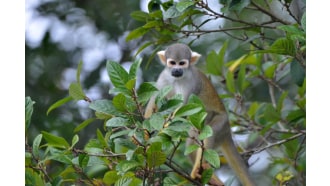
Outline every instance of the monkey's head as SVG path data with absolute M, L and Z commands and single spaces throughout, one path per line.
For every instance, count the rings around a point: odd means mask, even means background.
M 196 64 L 198 60 L 201 55 L 195 52 L 191 51 L 191 50 L 188 46 L 184 44 L 177 43 L 172 45 L 171 45 L 164 51 L 160 51 L 156 53 L 159 57 L 162 64 L 166 66 L 166 69 L 170 70 L 172 76 L 176 78 L 180 78 L 184 76 L 185 70 L 187 69 L 192 65 Z

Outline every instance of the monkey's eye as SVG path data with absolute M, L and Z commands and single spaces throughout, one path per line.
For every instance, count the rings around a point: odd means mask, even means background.
M 181 66 L 185 65 L 185 61 L 180 61 L 179 64 Z
M 169 61 L 169 64 L 174 65 L 177 63 L 174 61 Z

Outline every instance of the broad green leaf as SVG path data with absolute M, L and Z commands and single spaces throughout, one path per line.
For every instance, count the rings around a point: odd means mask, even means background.
M 45 185 L 44 180 L 42 179 L 40 174 L 35 171 L 31 168 L 25 168 L 25 185 L 30 186 L 39 185 L 43 185 L 41 186 Z
M 235 86 L 233 74 L 231 71 L 228 71 L 226 77 L 226 85 L 229 92 L 233 94 L 237 91 L 235 91 Z
M 76 133 L 83 129 L 87 126 L 92 122 L 96 120 L 95 118 L 90 118 L 84 121 L 76 127 L 75 126 L 74 133 Z
M 207 184 L 211 178 L 213 174 L 213 169 L 209 168 L 209 169 L 204 170 L 202 174 L 202 180 L 201 180 L 203 184 Z
M 57 153 L 55 154 L 54 154 L 50 156 L 49 156 L 45 159 L 50 160 L 54 160 L 68 165 L 72 165 L 73 164 L 72 162 L 72 158 L 74 157 L 65 154 L 63 153 Z
M 150 118 L 150 125 L 153 129 L 158 130 L 158 131 L 162 129 L 165 122 L 164 118 L 163 117 L 160 113 L 157 113 L 153 114 Z
M 247 114 L 248 114 L 250 118 L 254 118 L 254 116 L 256 112 L 259 107 L 259 106 L 258 102 L 253 102 L 250 106 L 247 112 Z
M 142 58 L 138 58 L 140 59 L 135 60 L 133 64 L 131 66 L 129 72 L 129 78 L 127 79 L 133 80 L 131 79 L 136 79 L 137 73 L 141 63 L 142 63 Z
M 128 92 L 130 93 L 125 95 L 131 96 L 134 88 L 135 88 L 136 80 L 136 78 L 132 78 L 134 79 L 130 79 L 125 85 L 125 86 L 129 91 Z
M 232 11 L 237 11 L 239 13 L 250 4 L 250 0 L 232 0 L 229 5 L 229 10 Z
M 116 166 L 116 170 L 120 172 L 124 173 L 133 169 L 137 167 L 141 166 L 141 163 L 138 162 L 133 160 L 128 161 L 122 160 L 124 161 L 120 161 L 118 165 Z
M 160 142 L 155 142 L 153 143 L 152 143 L 149 147 L 147 151 L 147 153 L 151 153 L 159 151 L 163 150 L 162 149 L 162 143 Z
M 170 85 L 168 86 L 166 86 L 159 90 L 159 92 L 156 98 L 156 102 L 158 103 L 159 101 L 165 98 L 172 89 L 172 86 Z
M 71 147 L 72 149 L 75 145 L 76 144 L 77 144 L 79 140 L 79 137 L 76 133 L 72 139 L 72 143 Z
M 126 98 L 125 95 L 124 95 L 120 93 L 120 94 L 117 95 L 113 98 L 112 103 L 115 108 L 120 111 L 123 112 L 127 110 L 126 102 Z
M 305 118 L 306 118 L 306 112 L 303 111 L 299 109 L 300 110 L 294 110 L 290 111 L 286 118 L 289 122 L 294 122 L 300 119 Z
M 86 145 L 85 144 L 84 151 L 86 151 L 88 153 L 96 154 L 100 153 L 104 153 L 104 149 L 102 145 L 99 141 L 100 140 L 95 139 L 91 139 L 91 141 L 90 139 Z
M 220 65 L 218 65 L 220 60 L 219 60 L 218 56 L 214 50 L 213 50 L 207 55 L 206 62 L 206 66 L 208 73 L 210 73 L 216 75 L 221 75 L 221 68 L 218 68 L 216 67 Z
M 46 114 L 48 115 L 51 111 L 57 108 L 70 101 L 74 99 L 70 96 L 69 97 L 65 97 L 65 98 L 59 100 L 50 106 L 49 109 L 48 109 Z
M 211 127 L 209 125 L 205 125 L 202 130 L 198 137 L 199 140 L 203 140 L 212 136 L 213 135 L 213 131 Z
M 281 115 L 280 114 L 271 104 L 267 104 L 265 109 L 264 112 L 264 116 L 267 121 L 274 122 L 274 123 L 280 120 L 281 119 Z
M 204 157 L 206 161 L 210 163 L 213 167 L 218 168 L 220 167 L 220 161 L 219 156 L 217 152 L 211 149 L 206 149 L 204 152 Z
M 273 52 L 279 54 L 295 56 L 295 46 L 292 40 L 291 40 L 287 38 L 279 38 L 273 43 L 271 47 L 270 46 L 271 51 L 275 51 Z
M 111 185 L 115 183 L 120 177 L 117 172 L 118 171 L 113 171 L 115 170 L 106 172 L 103 178 L 103 182 L 108 185 Z
M 121 127 L 129 125 L 128 120 L 120 117 L 114 117 L 110 119 L 106 122 L 106 126 L 109 127 Z
M 281 30 L 285 31 L 291 34 L 293 34 L 304 35 L 303 31 L 300 29 L 299 29 L 297 25 L 283 25 L 276 27 Z
M 130 41 L 131 40 L 136 39 L 144 35 L 150 30 L 149 28 L 139 27 L 138 28 L 132 31 L 127 35 L 126 40 L 126 41 Z
M 32 152 L 35 158 L 39 159 L 40 155 L 39 152 L 39 148 L 42 138 L 42 134 L 38 134 L 40 135 L 37 135 L 33 141 Z
M 201 105 L 192 103 L 189 103 L 183 106 L 177 111 L 175 115 L 179 117 L 187 116 L 195 114 L 201 111 L 204 108 Z
M 86 97 L 84 93 L 80 84 L 76 83 L 71 83 L 69 87 L 69 95 L 75 100 L 84 100 L 85 96 Z
M 190 121 L 194 126 L 195 127 L 199 130 L 203 127 L 204 121 L 207 116 L 207 112 L 203 112 L 205 111 L 201 112 L 188 116 Z
M 60 148 L 64 149 L 68 149 L 70 146 L 66 140 L 64 138 L 56 136 L 52 134 L 45 131 L 40 132 L 42 133 L 43 137 L 48 143 L 46 145 Z
M 83 63 L 84 62 L 80 61 L 77 68 L 76 79 L 78 84 L 82 84 L 80 82 L 80 76 L 82 68 Z
M 172 177 L 165 177 L 163 181 L 164 182 L 164 186 L 169 186 L 180 185 L 179 182 Z
M 154 167 L 159 166 L 165 163 L 166 159 L 166 157 L 165 153 L 164 153 L 160 151 L 157 151 L 153 152 L 147 153 L 147 159 L 148 167 L 150 168 Z
M 129 130 L 121 130 L 121 131 L 114 133 L 110 136 L 110 139 L 113 139 L 121 136 L 126 135 L 131 131 Z
M 150 99 L 158 90 L 154 85 L 148 82 L 145 82 L 141 84 L 137 92 L 138 96 L 138 102 L 142 103 L 142 105 L 143 105 L 149 101 L 147 100 L 151 100 Z
M 193 5 L 194 5 L 194 1 L 190 0 L 181 0 L 183 1 L 179 1 L 176 5 L 176 9 L 180 12 L 183 12 L 185 10 L 189 7 Z
M 89 160 L 89 155 L 85 154 L 79 154 L 78 159 L 79 166 L 85 168 L 83 167 L 87 167 Z
M 290 71 L 291 77 L 295 84 L 299 85 L 297 86 L 302 86 L 306 77 L 306 70 L 295 60 L 293 60 L 290 65 Z
M 90 108 L 98 112 L 111 115 L 120 115 L 120 114 L 116 109 L 112 103 L 112 101 L 105 99 L 101 100 L 97 100 L 92 102 L 89 106 L 89 108 Z
M 175 6 L 171 6 L 170 8 L 165 11 L 163 15 L 164 17 L 164 19 L 166 19 L 178 17 L 182 15 L 184 13 L 179 11 L 178 10 Z
M 111 61 L 108 61 L 106 65 L 106 68 L 111 81 L 113 85 L 117 88 L 125 88 L 125 85 L 128 81 L 129 75 L 128 73 L 119 63 Z
M 149 28 L 153 28 L 159 26 L 161 26 L 163 23 L 159 21 L 149 21 L 144 25 L 141 27 L 148 29 Z
M 32 101 L 33 100 L 29 97 L 25 97 L 25 130 L 26 132 L 29 127 L 31 119 L 33 112 L 33 104 L 36 102 Z
M 200 147 L 196 144 L 191 144 L 193 145 L 189 145 L 189 146 L 185 148 L 184 155 L 186 156 L 195 151 Z
M 138 21 L 145 22 L 146 22 L 149 17 L 149 14 L 145 12 L 141 11 L 132 11 L 134 12 L 130 13 L 130 16 L 134 19 Z

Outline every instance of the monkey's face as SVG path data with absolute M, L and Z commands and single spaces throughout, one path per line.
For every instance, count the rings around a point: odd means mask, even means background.
M 175 60 L 170 58 L 168 59 L 167 60 L 167 66 L 171 71 L 171 75 L 176 78 L 184 77 L 183 76 L 185 71 L 189 66 L 189 61 L 187 59 L 177 60 Z

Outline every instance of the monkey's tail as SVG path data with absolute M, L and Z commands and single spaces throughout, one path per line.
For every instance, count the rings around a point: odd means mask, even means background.
M 238 152 L 232 139 L 230 138 L 226 138 L 221 145 L 221 150 L 224 155 L 230 166 L 235 172 L 241 183 L 245 186 L 256 186 L 255 182 L 254 182 L 249 174 L 248 169 L 244 161 Z

